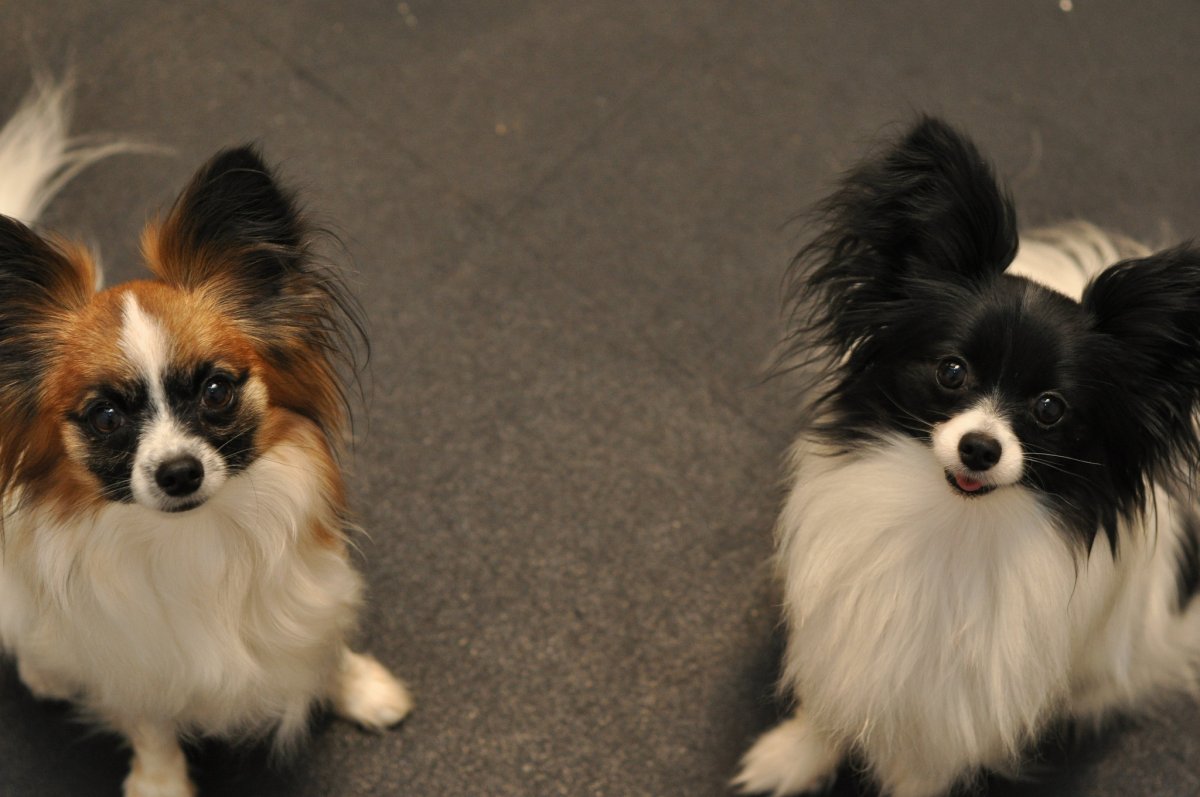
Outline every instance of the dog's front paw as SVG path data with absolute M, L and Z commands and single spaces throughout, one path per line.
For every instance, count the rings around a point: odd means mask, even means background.
M 133 754 L 130 771 L 124 783 L 124 797 L 195 797 L 197 791 L 188 776 L 187 760 L 179 744 L 173 725 L 167 722 L 156 722 L 143 720 L 125 723 L 114 721 L 115 725 L 124 726 L 133 749 Z
M 135 758 L 132 769 L 124 783 L 124 797 L 196 797 L 196 789 L 188 777 L 185 764 L 161 766 L 147 766 Z
M 333 707 L 338 715 L 371 730 L 381 731 L 398 723 L 406 717 L 412 709 L 413 701 L 408 689 L 374 658 L 366 655 L 356 654 L 346 650 L 343 655 L 332 694 Z
M 776 796 L 804 794 L 820 790 L 832 783 L 841 755 L 809 725 L 802 712 L 798 711 L 795 716 L 783 722 L 760 737 L 742 759 L 740 772 L 730 784 L 742 794 L 770 794 Z

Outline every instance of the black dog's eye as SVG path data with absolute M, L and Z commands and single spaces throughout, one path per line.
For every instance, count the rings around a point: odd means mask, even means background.
M 212 410 L 224 409 L 231 404 L 234 394 L 234 386 L 230 380 L 222 376 L 214 376 L 205 381 L 201 394 L 201 400 L 205 408 Z
M 88 421 L 92 428 L 98 432 L 105 435 L 111 434 L 121 427 L 125 421 L 124 415 L 112 405 L 107 403 L 98 403 L 91 408 L 87 414 Z
M 1061 420 L 1067 408 L 1064 399 L 1052 393 L 1046 393 L 1036 399 L 1033 410 L 1034 417 L 1039 423 L 1045 426 L 1052 426 Z
M 938 364 L 936 372 L 936 379 L 941 386 L 947 389 L 956 390 L 962 387 L 966 381 L 967 367 L 965 363 L 956 358 L 946 358 Z

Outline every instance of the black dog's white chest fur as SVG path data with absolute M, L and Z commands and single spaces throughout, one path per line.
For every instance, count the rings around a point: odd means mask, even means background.
M 844 757 L 854 753 L 893 797 L 936 797 L 985 768 L 1014 770 L 1024 749 L 1054 719 L 1094 719 L 1200 685 L 1200 560 L 1193 479 L 1200 449 L 1200 252 L 1186 246 L 1155 253 L 1081 222 L 1018 239 L 1012 203 L 973 144 L 941 122 L 925 119 L 879 157 L 861 163 L 824 205 L 826 226 L 801 253 L 788 276 L 791 328 L 784 362 L 813 378 L 805 404 L 807 422 L 792 452 L 791 490 L 776 531 L 789 635 L 783 678 L 798 702 L 795 714 L 754 744 L 735 783 L 746 792 L 803 793 L 827 783 Z
M 864 758 L 889 792 L 906 797 L 940 794 L 980 767 L 1013 772 L 1023 751 L 1051 721 L 1066 716 L 1089 721 L 1158 689 L 1193 686 L 1200 645 L 1200 610 L 1178 611 L 1175 573 L 1187 539 L 1186 523 L 1165 494 L 1145 527 L 1122 529 L 1124 548 L 1115 560 L 1103 535 L 1086 563 L 1033 493 L 1016 485 L 977 499 L 958 496 L 940 477 L 940 463 L 925 444 L 897 435 L 859 452 L 839 455 L 817 444 L 799 443 L 793 454 L 794 484 L 777 528 L 789 636 L 783 678 L 800 703 L 797 716 L 765 736 L 748 756 L 738 782 L 755 790 L 789 793 L 817 787 L 831 777 L 839 759 L 851 750 Z M 771 745 L 787 741 L 772 759 Z M 778 791 L 789 782 L 806 788 Z
M 859 455 L 798 454 L 795 486 L 779 523 L 781 564 L 785 571 L 790 636 L 785 674 L 812 720 L 846 744 L 937 780 L 952 780 L 967 766 L 1008 767 L 1048 721 L 1063 712 L 1084 716 L 1124 694 L 1187 672 L 1174 641 L 1185 620 L 1170 611 L 1173 594 L 1153 575 L 1156 568 L 1170 574 L 1179 531 L 1167 504 L 1156 528 L 1134 530 L 1124 557 L 1145 573 L 1118 572 L 1108 550 L 1096 551 L 1088 567 L 1076 573 L 1077 554 L 1035 496 L 1021 487 L 1008 487 L 980 500 L 959 498 L 937 478 L 938 464 L 920 442 L 898 437 Z M 1112 645 L 1099 656 L 1094 646 Z

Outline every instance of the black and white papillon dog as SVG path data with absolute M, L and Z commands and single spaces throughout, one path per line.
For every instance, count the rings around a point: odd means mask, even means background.
M 1117 710 L 1138 709 L 1167 694 L 1197 690 L 1200 663 L 1200 522 L 1195 495 L 1196 465 L 1200 460 L 1200 251 L 1187 245 L 1156 253 L 1080 222 L 1018 239 L 1012 201 L 972 143 L 938 119 L 923 119 L 889 149 L 854 169 L 824 205 L 824 231 L 800 253 L 790 273 L 791 331 L 784 358 L 813 377 L 803 431 L 789 453 L 790 492 L 775 531 L 788 634 L 782 684 L 795 700 L 795 713 L 761 737 L 744 758 L 734 785 L 746 793 L 799 794 L 822 788 L 848 754 L 863 762 L 886 794 L 902 797 L 940 796 L 986 769 L 1012 773 L 1024 752 L 1053 721 L 1095 722 Z

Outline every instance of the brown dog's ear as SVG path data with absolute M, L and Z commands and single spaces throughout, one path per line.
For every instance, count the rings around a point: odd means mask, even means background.
M 28 452 L 37 435 L 31 432 L 43 404 L 43 387 L 48 369 L 55 358 L 67 317 L 84 307 L 94 293 L 95 269 L 91 258 L 83 248 L 46 240 L 21 222 L 0 215 L 0 494 L 7 494 L 18 466 L 29 469 L 37 468 Z
M 254 148 L 245 146 L 220 152 L 198 170 L 161 225 L 148 227 L 143 237 L 143 249 L 151 270 L 166 283 L 208 295 L 250 337 L 271 374 L 272 401 L 317 421 L 333 437 L 344 413 L 344 387 L 336 366 L 339 359 L 354 364 L 357 340 L 363 340 L 357 305 L 345 290 L 340 276 L 312 254 L 310 233 L 291 193 L 282 187 Z
M 7 329 L 9 316 L 17 317 L 28 307 L 58 307 L 73 309 L 87 302 L 94 290 L 95 268 L 91 257 L 82 248 L 43 238 L 23 223 L 7 216 L 0 215 L 0 334 Z
M 17 220 L 0 215 L 0 382 L 0 391 L 33 386 L 28 373 L 39 366 L 41 348 L 48 344 L 51 330 L 60 328 L 63 316 L 85 305 L 94 292 L 95 268 L 91 258 L 83 248 L 45 239 Z
M 213 279 L 234 278 L 245 287 L 264 289 L 285 277 L 303 255 L 304 230 L 294 199 L 279 184 L 254 147 L 246 146 L 221 151 L 200 168 L 173 205 L 164 224 L 148 229 L 143 242 L 150 268 L 166 282 L 192 289 Z
M 331 343 L 323 337 L 331 327 L 331 317 L 339 312 L 335 283 L 310 254 L 307 228 L 291 195 L 279 183 L 253 147 L 245 146 L 222 151 L 200 168 L 176 200 L 162 226 L 148 228 L 143 236 L 143 248 L 151 270 L 170 285 L 206 292 L 255 340 L 268 359 L 306 355 L 305 347 L 322 356 Z

